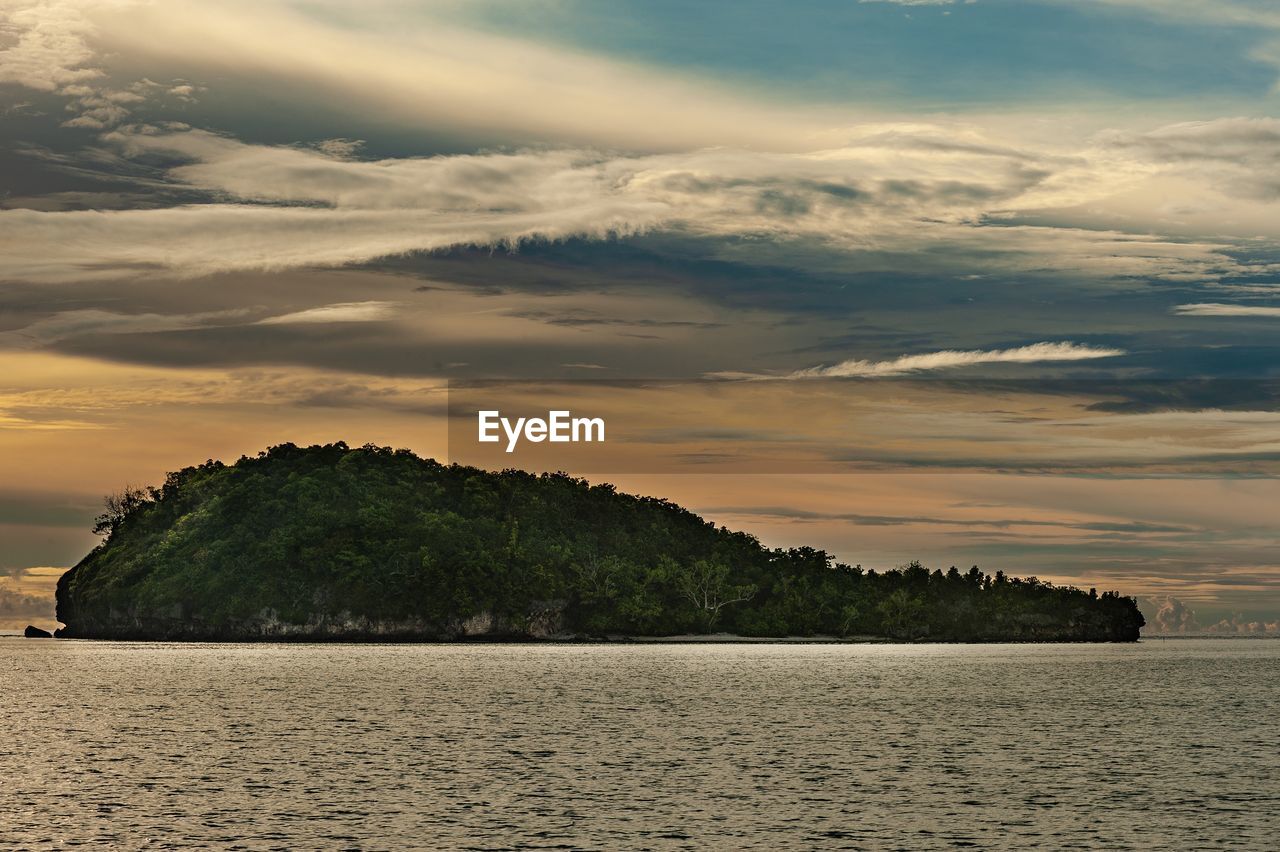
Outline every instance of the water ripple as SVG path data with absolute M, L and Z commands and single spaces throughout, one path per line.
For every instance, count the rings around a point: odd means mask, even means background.
M 1131 646 L 795 646 L 785 645 L 537 646 L 201 645 L 2 641 L 0 733 L 0 845 L 5 848 L 226 849 L 958 849 L 962 848 L 1271 849 L 1280 833 L 1280 767 L 1271 715 L 1280 697 L 1280 642 L 1257 640 L 1149 642 Z

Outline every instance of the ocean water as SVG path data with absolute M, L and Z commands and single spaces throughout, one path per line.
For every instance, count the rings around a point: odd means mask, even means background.
M 564 645 L 231 645 L 137 644 L 2 639 L 0 651 L 0 849 L 121 849 L 949 849 L 953 848 L 1276 849 L 1280 836 L 1280 640 L 1150 640 L 1134 645 Z

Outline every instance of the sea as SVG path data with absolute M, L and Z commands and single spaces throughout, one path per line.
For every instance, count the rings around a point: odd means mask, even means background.
M 575 849 L 597 850 L 1280 849 L 1280 641 L 1259 639 L 1151 639 L 1128 645 L 768 644 L 167 644 L 2 638 L 0 647 L 0 849 L 454 850 Z

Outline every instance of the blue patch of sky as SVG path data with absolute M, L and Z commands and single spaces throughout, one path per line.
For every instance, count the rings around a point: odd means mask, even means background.
M 1225 95 L 1244 99 L 1268 96 L 1279 75 L 1275 68 L 1248 57 L 1261 34 L 1245 26 L 1209 26 L 1116 7 L 1006 0 L 924 6 L 830 0 L 784 3 L 768 0 L 690 3 L 685 0 L 564 0 L 544 3 L 484 3 L 454 7 L 480 27 L 773 90 L 817 102 L 903 100 L 929 107 L 998 104 L 1055 96 L 1072 99 L 1085 97 L 1189 99 Z

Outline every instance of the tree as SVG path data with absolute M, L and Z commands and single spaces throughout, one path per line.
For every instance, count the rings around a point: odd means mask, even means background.
M 601 557 L 595 549 L 591 549 L 573 564 L 579 591 L 585 600 L 596 602 L 609 601 L 617 595 L 620 574 L 624 566 L 620 558 L 612 555 Z
M 754 584 L 732 585 L 728 583 L 730 571 L 729 565 L 719 560 L 706 560 L 700 559 L 687 566 L 682 566 L 669 560 L 669 568 L 675 576 L 676 586 L 681 595 L 703 614 L 709 631 L 718 618 L 721 610 L 731 604 L 749 600 L 756 594 L 757 588 Z
M 840 636 L 846 636 L 850 635 L 854 626 L 861 616 L 861 612 L 859 608 L 856 604 L 846 604 L 841 611 L 841 621 Z
M 905 637 L 918 631 L 918 622 L 923 609 L 921 598 L 912 596 L 906 589 L 897 589 L 878 605 L 877 609 L 881 615 L 884 631 L 887 635 L 895 637 Z
M 94 534 L 109 536 L 115 532 L 123 521 L 135 510 L 150 501 L 150 492 L 145 489 L 127 485 L 120 491 L 111 493 L 103 497 L 104 512 L 96 517 L 92 530 Z

